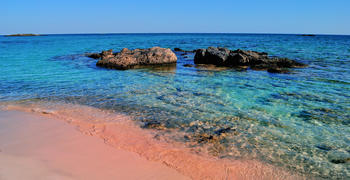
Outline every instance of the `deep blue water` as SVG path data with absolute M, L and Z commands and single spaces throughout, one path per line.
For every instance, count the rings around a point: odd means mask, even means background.
M 187 132 L 194 137 L 201 133 L 213 134 L 223 128 L 232 128 L 236 131 L 218 142 L 225 147 L 212 154 L 224 158 L 254 158 L 289 169 L 299 173 L 318 177 L 346 179 L 350 177 L 350 36 L 319 35 L 314 37 L 306 37 L 294 35 L 254 34 L 91 34 L 89 35 L 53 35 L 33 37 L 0 37 L 0 101 L 36 101 L 44 100 L 83 104 L 105 109 L 110 109 L 133 116 L 139 121 L 157 121 L 169 128 Z M 216 46 L 268 52 L 272 56 L 286 57 L 308 64 L 307 68 L 295 69 L 289 74 L 271 74 L 264 71 L 207 68 L 201 67 L 183 67 L 184 64 L 193 64 L 193 53 L 185 57 L 178 53 L 178 64 L 173 67 L 138 69 L 122 71 L 100 68 L 95 66 L 96 60 L 84 57 L 84 53 L 112 49 L 118 51 L 124 48 L 148 48 L 155 46 L 173 48 L 178 47 L 188 50 Z M 199 141 L 198 145 L 214 142 Z M 193 141 L 185 137 L 179 141 Z

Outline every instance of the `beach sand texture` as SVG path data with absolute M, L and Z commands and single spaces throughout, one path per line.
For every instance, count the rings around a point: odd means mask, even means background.
M 65 105 L 55 105 L 54 109 L 36 104 L 34 105 L 9 105 L 4 109 L 12 111 L 2 111 L 0 117 L 1 121 L 0 142 L 2 142 L 1 155 L 6 161 L 0 163 L 2 178 L 11 179 L 6 177 L 18 176 L 22 174 L 26 177 L 31 175 L 37 178 L 49 176 L 53 178 L 60 177 L 78 179 L 183 179 L 187 177 L 193 179 L 299 179 L 299 177 L 288 173 L 276 167 L 252 160 L 226 160 L 210 157 L 202 153 L 196 153 L 175 142 L 168 142 L 155 139 L 152 131 L 144 130 L 138 126 L 127 116 L 104 112 L 87 106 Z M 15 169 L 19 169 L 21 173 L 14 173 Z M 34 167 L 29 169 L 25 167 Z
M 71 180 L 122 179 L 175 179 L 173 180 L 189 179 L 174 170 L 160 163 L 146 160 L 135 153 L 113 148 L 106 145 L 100 138 L 93 136 L 87 136 L 74 129 L 74 127 L 62 121 L 58 121 L 53 119 L 23 112 L 13 111 L 0 111 L 0 179 L 3 180 Z

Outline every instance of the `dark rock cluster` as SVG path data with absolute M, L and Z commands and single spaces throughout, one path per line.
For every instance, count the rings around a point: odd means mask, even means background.
M 264 52 L 248 51 L 238 49 L 236 50 L 230 50 L 226 48 L 216 47 L 210 47 L 206 49 L 200 49 L 189 51 L 178 48 L 174 48 L 174 51 L 183 53 L 182 56 L 195 53 L 194 60 L 194 64 L 199 65 L 212 65 L 218 67 L 224 67 L 245 69 L 250 68 L 254 70 L 265 70 L 271 73 L 288 73 L 290 68 L 297 68 L 306 67 L 306 65 L 287 58 L 269 57 L 267 53 Z M 100 53 L 89 53 L 85 55 L 91 58 L 99 59 L 96 65 L 102 67 L 118 69 L 126 69 L 142 67 L 149 65 L 160 65 L 176 63 L 177 58 L 174 52 L 169 49 L 157 47 L 146 49 L 139 49 L 131 50 L 124 48 L 120 53 L 113 53 L 113 50 L 103 51 Z M 184 67 L 192 67 L 193 65 L 189 64 L 185 64 Z
M 233 51 L 226 48 L 214 47 L 210 47 L 206 49 L 198 49 L 195 54 L 194 61 L 195 64 L 212 64 L 217 66 L 234 67 L 241 67 L 245 66 L 257 70 L 266 70 L 272 73 L 281 73 L 288 72 L 288 68 L 297 68 L 304 67 L 307 65 L 285 58 L 278 58 L 276 57 L 270 58 L 267 53 L 262 52 L 250 51 L 246 51 L 238 49 Z

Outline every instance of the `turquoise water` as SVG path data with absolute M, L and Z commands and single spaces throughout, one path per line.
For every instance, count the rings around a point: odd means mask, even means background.
M 244 34 L 93 34 L 91 35 L 54 35 L 34 37 L 0 37 L 0 101 L 50 101 L 82 104 L 104 109 L 111 109 L 134 117 L 138 121 L 157 124 L 167 128 L 188 133 L 188 136 L 176 139 L 185 143 L 197 142 L 197 146 L 209 145 L 211 154 L 222 158 L 236 158 L 258 159 L 265 162 L 284 167 L 294 172 L 321 178 L 345 179 L 350 177 L 350 36 L 333 36 L 321 35 L 313 37 L 305 37 L 292 35 Z M 97 52 L 111 48 L 118 51 L 125 47 L 130 48 L 148 48 L 154 46 L 173 48 L 178 47 L 189 50 L 211 46 L 219 46 L 234 49 L 243 49 L 268 52 L 272 56 L 286 57 L 308 64 L 307 68 L 295 69 L 289 74 L 271 74 L 264 71 L 207 68 L 203 67 L 183 67 L 184 64 L 193 64 L 193 54 L 183 56 L 177 52 L 178 60 L 177 66 L 119 71 L 95 67 L 96 60 L 82 56 L 87 52 Z M 213 140 L 203 139 L 203 134 L 216 136 L 223 129 L 231 129 L 227 136 Z

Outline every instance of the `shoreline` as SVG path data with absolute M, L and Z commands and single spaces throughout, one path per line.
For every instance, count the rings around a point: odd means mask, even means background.
M 60 179 L 64 180 L 79 179 L 142 179 L 190 179 L 163 164 L 146 160 L 135 153 L 111 147 L 107 145 L 100 139 L 94 136 L 87 136 L 79 132 L 72 126 L 62 121 L 58 121 L 47 117 L 41 117 L 32 113 L 16 111 L 0 111 L 0 176 L 0 180 L 23 179 Z
M 202 153 L 194 152 L 180 144 L 176 142 L 169 142 L 157 140 L 152 132 L 141 128 L 127 116 L 110 113 L 96 109 L 91 107 L 75 105 L 54 105 L 50 107 L 37 104 L 31 105 L 8 105 L 3 109 L 7 111 L 19 111 L 31 114 L 36 116 L 66 124 L 66 126 L 77 129 L 76 133 L 83 135 L 88 135 L 101 141 L 103 145 L 113 149 L 117 149 L 136 154 L 148 162 L 157 163 L 161 165 L 165 168 L 169 168 L 192 179 L 303 179 L 300 177 L 289 173 L 277 167 L 253 160 L 229 160 L 210 157 Z M 95 147 L 94 145 L 86 145 L 88 146 Z

